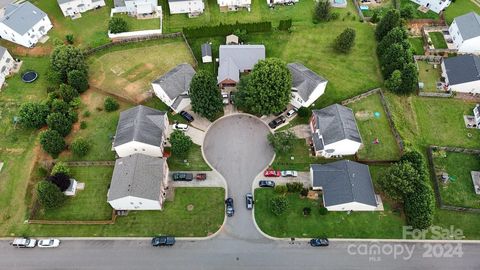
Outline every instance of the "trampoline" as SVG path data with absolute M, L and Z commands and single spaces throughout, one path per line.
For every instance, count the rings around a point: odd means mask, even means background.
M 22 76 L 22 81 L 26 83 L 31 83 L 35 81 L 38 77 L 38 74 L 34 71 L 26 71 Z

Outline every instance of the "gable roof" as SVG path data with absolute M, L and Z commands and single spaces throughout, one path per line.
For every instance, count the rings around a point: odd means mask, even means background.
M 226 37 L 226 44 L 237 44 L 239 43 L 239 39 L 238 36 L 234 35 L 235 34 L 231 34 Z
M 195 71 L 191 65 L 186 63 L 184 63 L 179 65 L 172 69 L 162 76 L 152 82 L 152 84 L 159 84 L 168 96 L 172 100 L 183 94 L 188 93 L 190 87 L 190 83 L 192 79 L 195 74 Z
M 120 118 L 117 127 L 114 143 L 114 147 L 133 141 L 140 142 L 156 146 L 161 146 L 162 142 L 162 134 L 164 133 L 165 119 L 166 112 L 159 111 L 142 105 L 139 105 L 120 113 Z
M 301 98 L 306 102 L 317 86 L 322 83 L 328 81 L 300 63 L 288 63 L 287 66 L 292 76 L 292 90 L 297 91 Z
M 23 35 L 44 18 L 47 14 L 29 2 L 25 2 L 21 4 L 9 4 L 5 9 L 5 14 L 0 20 L 4 24 L 19 34 Z
M 166 160 L 162 158 L 153 157 L 141 154 L 136 154 L 121 158 L 116 160 L 108 195 L 108 201 L 114 200 L 128 196 L 132 196 L 152 200 L 159 201 L 163 177 L 163 171 Z
M 328 145 L 342 140 L 347 139 L 357 142 L 362 143 L 361 137 L 357 127 L 356 121 L 352 110 L 344 106 L 338 104 L 334 104 L 319 110 L 313 110 L 312 113 L 315 118 L 317 128 L 322 136 L 324 145 Z
M 477 13 L 473 12 L 471 12 L 457 17 L 453 20 L 455 21 L 463 39 L 463 40 L 467 40 L 476 37 L 480 36 L 480 17 Z
M 445 71 L 447 75 L 449 84 L 452 85 L 465 83 L 480 80 L 480 57 L 475 55 L 462 55 L 454 57 L 444 58 Z
M 353 202 L 363 203 L 364 204 L 373 206 L 377 206 L 373 185 L 369 169 L 367 165 L 362 164 L 348 160 L 342 160 L 326 164 L 312 164 L 311 169 L 313 173 L 312 184 L 313 187 L 321 187 L 323 191 L 323 198 L 326 206 L 330 206 Z
M 202 57 L 207 56 L 212 56 L 212 54 L 211 45 L 209 43 L 205 43 L 201 45 L 201 47 Z
M 248 70 L 253 68 L 256 63 L 260 60 L 265 59 L 265 45 L 220 45 L 219 52 L 219 65 L 217 81 L 219 83 L 227 79 L 233 80 L 237 82 L 239 81 L 239 75 L 240 71 Z

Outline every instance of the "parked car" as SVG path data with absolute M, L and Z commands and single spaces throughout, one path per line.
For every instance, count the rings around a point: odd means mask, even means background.
M 186 120 L 189 122 L 193 122 L 194 120 L 193 116 L 189 114 L 189 113 L 185 111 L 181 111 L 179 114 Z
M 254 202 L 252 193 L 247 193 L 246 196 L 246 208 L 250 210 L 254 207 L 253 206 Z
M 295 108 L 290 110 L 286 113 L 286 117 L 289 118 L 293 116 L 297 113 L 297 108 L 296 110 Z
M 39 239 L 37 246 L 43 248 L 55 248 L 59 246 L 60 242 L 60 240 L 58 239 L 41 239 L 40 241 Z
M 173 173 L 172 175 L 173 181 L 192 181 L 193 179 L 193 174 L 191 173 Z
M 233 198 L 230 197 L 225 200 L 226 208 L 226 213 L 228 217 L 232 217 L 234 214 L 234 209 Z
M 17 238 L 12 242 L 12 246 L 19 248 L 33 248 L 36 246 L 36 242 L 38 242 L 34 239 L 26 238 Z
M 281 175 L 281 171 L 278 170 L 268 169 L 266 171 L 265 169 L 264 176 L 267 177 L 280 177 Z
M 157 236 L 159 237 L 154 237 L 151 242 L 153 247 L 164 246 L 173 246 L 175 243 L 175 237 L 171 236 Z
M 195 179 L 198 180 L 206 180 L 207 176 L 206 173 L 197 173 Z
M 298 176 L 298 172 L 297 171 L 289 170 L 284 170 L 286 171 L 281 171 L 281 176 L 284 177 L 296 177 Z
M 326 238 L 315 238 L 310 240 L 310 245 L 314 247 L 329 246 L 329 240 Z
M 176 124 L 172 125 L 172 127 L 174 130 L 187 131 L 189 127 L 187 124 L 175 123 Z
M 281 116 L 273 120 L 268 124 L 270 128 L 274 129 L 280 125 L 284 123 L 285 123 L 286 120 L 285 117 Z
M 222 101 L 224 105 L 228 105 L 230 101 L 229 100 L 229 94 L 227 93 L 222 93 Z
M 263 187 L 274 188 L 275 186 L 275 182 L 270 180 L 260 180 L 259 182 L 259 186 L 263 188 Z

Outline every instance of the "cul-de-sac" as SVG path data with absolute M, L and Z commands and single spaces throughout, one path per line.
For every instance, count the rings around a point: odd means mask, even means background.
M 480 232 L 480 0 L 0 0 L 0 269 L 152 269 L 243 269 L 247 268 L 318 269 L 324 264 L 327 269 L 366 268 L 373 269 L 442 268 L 479 268 Z M 407 257 L 408 247 L 415 251 Z M 366 245 L 366 254 L 359 246 Z

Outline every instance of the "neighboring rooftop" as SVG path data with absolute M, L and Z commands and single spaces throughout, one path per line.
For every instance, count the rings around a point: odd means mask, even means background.
M 237 36 L 233 34 L 226 36 L 226 44 L 229 45 L 233 44 L 237 44 L 239 43 L 239 39 L 238 36 Z
M 162 144 L 162 134 L 164 133 L 165 119 L 166 112 L 159 111 L 142 105 L 137 106 L 120 113 L 120 118 L 117 127 L 114 143 L 114 147 L 133 141 L 145 143 L 150 145 L 159 146 Z
M 126 0 L 114 0 L 114 7 L 124 7 L 126 6 L 125 1 Z
M 23 35 L 31 29 L 47 15 L 47 14 L 29 2 L 25 2 L 20 4 L 10 4 L 5 7 L 5 14 L 0 20 L 4 24 L 19 34 Z
M 323 140 L 323 144 L 327 145 L 346 139 L 362 143 L 361 137 L 357 127 L 356 121 L 352 110 L 344 106 L 338 104 L 334 104 L 319 110 L 313 110 L 312 113 L 315 118 L 317 127 Z
M 457 17 L 453 20 L 455 21 L 463 39 L 464 40 L 480 36 L 480 17 L 477 13 L 473 12 L 471 12 Z
M 325 206 L 330 206 L 353 202 L 356 202 L 377 207 L 377 204 L 372 181 L 368 166 L 363 164 L 348 160 L 342 160 L 326 164 L 312 164 L 311 169 L 313 173 L 312 180 L 313 187 L 321 187 L 323 191 L 323 195 Z
M 205 43 L 201 45 L 201 47 L 202 57 L 207 56 L 212 56 L 212 52 L 211 45 L 209 43 Z
M 154 84 L 158 84 L 172 100 L 183 94 L 188 93 L 190 85 L 192 79 L 195 74 L 195 71 L 191 65 L 186 63 L 184 63 L 177 66 L 162 76 L 152 82 Z
M 448 79 L 449 84 L 452 85 L 470 82 L 480 80 L 480 57 L 475 55 L 460 55 L 460 56 L 444 58 L 444 63 Z
M 310 96 L 317 86 L 322 83 L 328 81 L 303 65 L 299 63 L 288 63 L 287 66 L 291 73 L 292 77 L 292 90 L 297 91 L 304 101 L 308 100 Z
M 0 58 L 2 58 L 5 53 L 6 51 L 7 53 L 7 49 L 5 47 L 1 46 L 0 47 Z
M 245 70 L 251 70 L 258 61 L 265 59 L 265 45 L 220 45 L 219 52 L 219 67 L 217 80 L 218 84 L 227 79 L 233 80 L 237 82 L 239 81 L 239 73 Z

